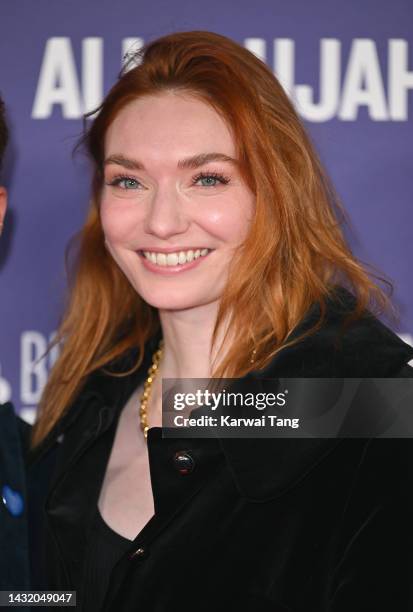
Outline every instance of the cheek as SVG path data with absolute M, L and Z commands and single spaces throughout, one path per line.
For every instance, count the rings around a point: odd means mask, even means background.
M 245 196 L 238 199 L 234 198 L 224 203 L 220 203 L 215 207 L 210 208 L 201 215 L 198 222 L 211 234 L 224 241 L 235 243 L 240 242 L 247 236 L 254 213 L 254 201 L 252 197 L 245 198 Z
M 115 203 L 103 200 L 101 206 L 100 213 L 102 226 L 106 239 L 111 242 L 124 243 L 129 241 L 136 237 L 137 230 L 141 222 L 139 212 L 136 207 L 123 203 Z

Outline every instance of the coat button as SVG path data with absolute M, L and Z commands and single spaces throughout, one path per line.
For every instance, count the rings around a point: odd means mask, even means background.
M 139 547 L 129 555 L 129 560 L 135 560 L 133 559 L 143 558 L 146 554 L 146 549 L 143 547 Z
M 188 474 L 193 471 L 195 464 L 193 457 L 186 451 L 177 451 L 174 455 L 174 464 L 176 468 L 180 474 L 184 475 Z
M 4 505 L 11 515 L 16 517 L 21 515 L 23 512 L 24 504 L 22 495 L 17 491 L 13 490 L 12 488 L 7 485 L 3 485 L 1 492 L 1 498 Z

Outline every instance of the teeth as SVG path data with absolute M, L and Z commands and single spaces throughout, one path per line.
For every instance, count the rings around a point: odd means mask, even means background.
M 205 248 L 201 249 L 191 250 L 185 251 L 181 251 L 167 254 L 144 251 L 143 253 L 146 259 L 160 266 L 171 266 L 182 265 L 192 261 L 200 257 L 206 256 L 210 251 L 210 249 Z
M 168 267 L 169 266 L 174 266 L 178 264 L 179 256 L 177 253 L 169 253 L 166 258 Z
M 166 266 L 167 262 L 166 254 L 164 253 L 158 253 L 156 256 L 156 261 L 157 265 L 164 266 Z

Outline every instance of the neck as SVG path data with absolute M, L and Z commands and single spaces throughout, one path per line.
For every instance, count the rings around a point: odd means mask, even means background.
M 218 301 L 203 306 L 186 310 L 177 311 L 159 310 L 164 342 L 164 348 L 161 366 L 161 376 L 165 378 L 209 378 L 212 372 L 212 363 L 218 351 L 223 332 L 221 331 L 212 352 L 211 351 L 212 336 L 218 311 Z
M 162 378 L 210 378 L 212 373 L 212 364 L 219 350 L 222 339 L 225 332 L 225 324 L 219 332 L 215 346 L 211 352 L 212 336 L 218 310 L 218 303 L 214 302 L 201 307 L 181 311 L 159 310 L 160 321 L 162 327 L 164 347 L 161 361 L 158 372 L 152 387 L 150 400 L 151 408 L 151 426 L 159 426 L 162 422 L 161 410 L 162 400 Z

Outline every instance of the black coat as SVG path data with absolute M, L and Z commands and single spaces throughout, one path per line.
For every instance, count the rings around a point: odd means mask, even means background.
M 26 482 L 24 464 L 23 449 L 27 444 L 30 427 L 16 416 L 12 403 L 0 404 L 0 590 L 9 590 L 28 589 L 30 577 L 29 567 L 27 519 Z
M 175 612 L 189 610 L 203 611 L 280 612 L 407 612 L 411 563 L 411 492 L 408 471 L 412 464 L 412 443 L 411 439 L 162 439 L 160 427 L 149 429 L 148 444 L 155 513 L 111 572 L 103 611 Z M 158 338 L 149 342 L 140 371 L 121 380 L 99 372 L 93 375 L 62 421 L 31 458 L 30 482 L 43 482 L 43 488 L 31 485 L 32 511 L 39 517 L 39 507 L 45 506 L 43 532 L 36 523 L 31 526 L 38 538 L 33 563 L 40 575 L 42 555 L 50 589 L 77 589 L 79 602 L 83 597 L 81 586 L 90 527 L 122 407 L 145 376 Z M 328 317 L 322 329 L 315 335 L 276 356 L 264 371 L 252 373 L 254 378 L 299 377 L 412 377 L 413 370 L 405 364 L 413 357 L 413 350 L 374 317 L 366 316 L 347 331 L 338 350 L 333 346 L 343 312 L 337 301 L 329 304 Z M 195 469 L 184 475 L 174 459 L 176 453 L 184 450 L 192 457 Z M 313 322 L 319 310 L 312 307 L 297 333 Z M 40 553 L 43 539 L 47 550 Z M 347 304 L 352 300 L 344 293 Z

